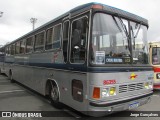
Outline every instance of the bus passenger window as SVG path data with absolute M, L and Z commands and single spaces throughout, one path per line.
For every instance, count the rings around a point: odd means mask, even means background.
M 33 37 L 30 37 L 26 39 L 26 53 L 30 53 L 33 49 Z
M 10 55 L 10 47 L 6 47 L 5 50 L 6 56 Z
M 23 53 L 25 53 L 25 40 L 21 40 L 23 41 L 20 41 L 20 54 Z
M 69 21 L 65 21 L 67 22 L 64 22 L 63 27 L 63 51 L 64 61 L 66 64 L 67 60 L 67 51 L 68 43 L 68 39 L 69 35 L 68 37 L 69 33 Z
M 47 50 L 52 49 L 52 45 L 53 35 L 53 28 L 51 28 L 47 30 L 46 42 L 45 46 L 45 50 Z
M 8 48 L 8 55 L 11 55 L 11 44 Z
M 44 32 L 42 32 L 36 35 L 35 36 L 35 46 L 34 50 L 36 51 L 40 51 L 44 50 Z
M 11 55 L 14 55 L 15 53 L 15 44 L 12 44 L 10 49 L 11 51 Z
M 18 41 L 15 45 L 15 54 L 19 54 L 20 52 L 20 42 Z
M 70 50 L 71 54 L 70 59 L 71 63 L 83 63 L 85 62 L 86 52 L 87 35 L 88 25 L 88 21 L 87 17 L 83 17 L 83 18 L 77 20 L 72 23 L 72 29 L 71 44 L 71 52 Z
M 61 34 L 61 24 L 58 25 L 54 27 L 53 41 L 53 49 L 55 49 L 60 48 L 60 44 Z

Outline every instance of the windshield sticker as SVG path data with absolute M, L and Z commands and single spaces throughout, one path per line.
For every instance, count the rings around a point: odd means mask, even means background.
M 96 51 L 96 64 L 105 64 L 105 51 Z
M 131 62 L 130 59 L 131 58 L 125 58 L 125 63 L 127 63 Z
M 120 58 L 106 58 L 106 63 L 122 63 L 124 61 Z

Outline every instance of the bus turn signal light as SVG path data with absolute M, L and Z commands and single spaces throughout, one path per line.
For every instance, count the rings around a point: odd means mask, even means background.
M 100 88 L 98 87 L 94 87 L 93 92 L 93 96 L 91 96 L 95 99 L 99 99 L 100 97 Z

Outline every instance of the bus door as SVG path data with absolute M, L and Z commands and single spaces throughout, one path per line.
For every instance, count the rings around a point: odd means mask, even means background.
M 71 37 L 70 50 L 70 55 L 69 60 L 71 64 L 85 64 L 86 60 L 87 48 L 86 50 L 87 46 L 88 30 L 88 17 L 89 16 L 85 15 L 84 16 L 76 18 L 77 19 L 72 20 L 71 27 L 71 35 L 70 39 Z

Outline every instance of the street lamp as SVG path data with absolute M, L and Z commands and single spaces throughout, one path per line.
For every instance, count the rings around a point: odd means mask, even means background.
M 2 17 L 3 13 L 3 12 L 0 11 L 0 17 Z
M 33 31 L 35 28 L 35 23 L 37 22 L 37 18 L 31 18 L 30 21 L 31 22 L 33 26 Z

